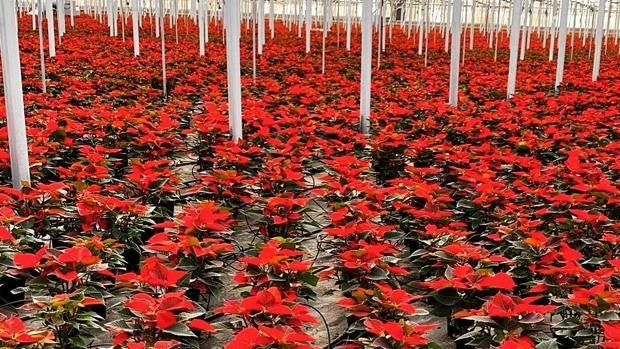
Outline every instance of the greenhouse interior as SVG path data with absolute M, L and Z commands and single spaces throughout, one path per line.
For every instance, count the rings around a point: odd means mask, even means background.
M 603 0 L 0 0 L 0 349 L 374 349 L 620 349 L 620 1 Z

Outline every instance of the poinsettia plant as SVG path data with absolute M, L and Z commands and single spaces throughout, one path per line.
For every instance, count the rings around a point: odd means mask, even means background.
M 44 348 L 54 344 L 54 335 L 52 331 L 41 328 L 27 326 L 22 319 L 14 315 L 8 316 L 2 314 L 0 317 L 0 343 L 3 347 L 19 349 L 26 348 Z
M 53 335 L 54 340 L 63 348 L 87 348 L 95 342 L 96 336 L 106 331 L 100 324 L 104 317 L 88 308 L 103 304 L 103 299 L 85 296 L 82 291 L 76 291 L 71 293 L 63 293 L 52 296 L 32 296 L 32 302 L 25 304 L 20 308 L 26 312 L 26 316 L 40 322 L 44 328 L 48 329 Z

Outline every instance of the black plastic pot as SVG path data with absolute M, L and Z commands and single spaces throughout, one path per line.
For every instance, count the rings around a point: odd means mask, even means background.
M 140 269 L 141 253 L 133 249 L 129 248 L 123 252 L 123 258 L 125 262 L 125 267 L 128 272 L 139 272 Z
M 447 334 L 453 338 L 455 338 L 455 347 L 457 349 L 463 349 L 472 348 L 467 346 L 468 339 L 456 340 L 459 337 L 468 332 L 470 328 L 473 324 L 473 321 L 464 319 L 460 319 L 448 318 L 447 324 Z
M 104 304 L 98 304 L 96 305 L 91 305 L 86 307 L 87 310 L 95 313 L 100 316 L 104 319 L 106 319 L 107 315 L 107 306 Z
M 12 291 L 25 286 L 25 280 L 17 278 L 13 278 L 3 277 L 0 281 L 0 304 L 5 305 L 9 304 L 14 307 L 17 307 L 24 303 L 25 295 L 23 292 L 17 293 L 13 293 Z

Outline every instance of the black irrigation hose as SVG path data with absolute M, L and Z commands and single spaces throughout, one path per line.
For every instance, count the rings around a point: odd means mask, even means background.
M 329 327 L 329 325 L 323 314 L 315 307 L 309 304 L 302 304 L 312 309 L 318 313 L 322 320 L 325 326 L 327 334 L 328 343 L 326 347 L 327 349 L 331 349 L 332 347 L 331 334 Z
M 322 240 L 322 235 L 319 235 L 316 240 L 317 242 L 317 251 L 310 266 L 312 268 L 315 264 L 321 252 L 324 252 L 321 250 Z
M 325 346 L 321 349 L 331 349 L 336 345 L 340 344 L 340 343 L 349 339 L 347 331 L 344 331 L 343 333 L 330 342 Z
M 2 306 L 4 307 L 8 307 L 16 311 L 20 309 L 14 306 L 15 305 L 21 303 L 26 303 L 26 300 L 18 300 L 11 302 L 4 302 L 6 301 L 4 298 L 0 297 L 0 301 L 1 299 L 3 301 Z
M 194 161 L 181 162 L 173 164 L 174 165 L 170 166 L 175 168 L 190 165 L 194 165 L 198 164 L 198 160 L 192 160 Z

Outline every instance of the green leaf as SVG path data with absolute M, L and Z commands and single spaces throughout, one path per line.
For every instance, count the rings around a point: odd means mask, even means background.
M 557 344 L 556 339 L 550 339 L 541 342 L 536 345 L 536 349 L 558 349 L 558 345 Z
M 611 311 L 606 311 L 601 313 L 600 313 L 597 318 L 601 321 L 615 321 L 620 320 L 620 316 L 616 313 Z
M 86 348 L 87 346 L 86 342 L 85 342 L 81 337 L 78 336 L 70 338 L 70 341 L 74 347 L 82 348 Z
M 473 330 L 466 333 L 454 340 L 457 341 L 462 341 L 466 339 L 473 338 L 482 330 L 479 328 L 477 328 Z
M 534 313 L 529 313 L 522 317 L 519 321 L 519 323 L 526 324 L 533 324 L 538 323 L 544 320 L 544 316 L 540 314 Z
M 456 304 L 462 299 L 456 291 L 457 290 L 451 289 L 446 289 L 433 293 L 433 298 L 443 305 L 451 306 Z
M 199 317 L 205 314 L 203 313 L 205 312 L 183 312 L 185 313 L 180 313 L 177 317 L 177 321 L 182 322 Z
M 299 275 L 301 279 L 302 280 L 306 283 L 310 285 L 315 286 L 318 284 L 319 278 L 319 277 L 310 272 L 304 272 Z
M 473 209 L 475 206 L 475 204 L 470 200 L 464 199 L 462 199 L 458 201 L 456 207 L 459 208 Z
M 575 336 L 578 337 L 589 337 L 594 335 L 593 331 L 589 329 L 584 329 L 576 332 Z
M 476 322 L 485 323 L 496 324 L 496 323 L 491 317 L 487 316 L 474 316 L 476 315 L 472 316 L 465 317 L 462 319 L 471 320 Z
M 367 279 L 375 281 L 379 281 L 388 279 L 388 276 L 384 269 L 378 268 L 373 268 L 371 272 L 367 277 Z
M 554 325 L 553 324 L 553 328 L 562 329 L 573 329 L 581 325 L 579 319 L 573 317 L 571 318 L 567 318 L 558 323 Z
M 189 327 L 183 324 L 179 323 L 177 323 L 171 327 L 163 331 L 163 332 L 171 334 L 176 336 L 187 337 L 196 337 L 196 336 L 191 330 Z
M 127 332 L 133 332 L 134 328 L 133 328 L 123 320 L 122 319 L 120 320 L 115 320 L 106 324 L 106 326 L 114 329 L 118 329 Z

